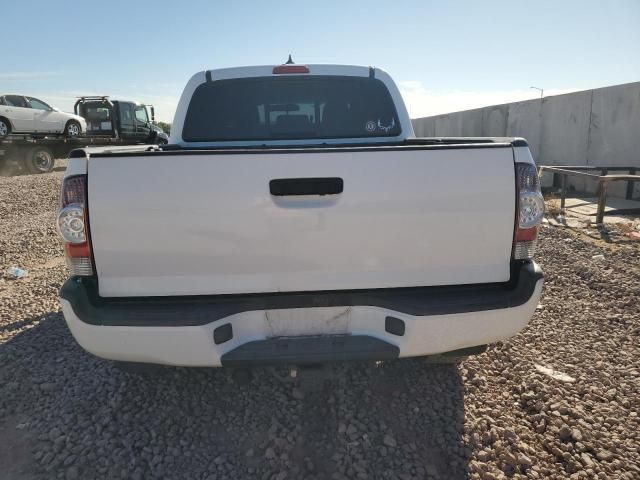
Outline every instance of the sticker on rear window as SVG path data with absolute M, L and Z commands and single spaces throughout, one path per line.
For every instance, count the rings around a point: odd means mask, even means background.
M 390 124 L 386 126 L 382 125 L 381 121 L 379 118 L 377 124 L 377 128 L 385 132 L 386 133 L 393 129 L 395 126 L 395 120 L 393 117 Z

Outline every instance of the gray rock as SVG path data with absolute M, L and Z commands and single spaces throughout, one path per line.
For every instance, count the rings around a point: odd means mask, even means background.
M 572 432 L 570 428 L 565 425 L 561 427 L 558 434 L 561 439 L 564 440 L 569 440 L 571 437 Z
M 483 450 L 482 450 L 476 454 L 477 459 L 482 462 L 484 462 L 488 461 L 490 457 L 489 453 Z
M 53 441 L 60 437 L 62 434 L 59 428 L 55 427 L 53 427 L 53 428 L 49 430 L 48 436 L 49 440 Z
M 613 453 L 607 450 L 599 450 L 596 454 L 596 458 L 601 461 L 606 462 L 612 461 L 614 457 Z
M 79 472 L 77 467 L 75 466 L 70 466 L 66 471 L 66 480 L 75 480 L 79 478 Z
M 571 437 L 574 441 L 579 442 L 583 440 L 583 436 L 581 431 L 577 428 L 573 428 L 572 430 L 571 428 Z
M 397 446 L 397 442 L 396 441 L 391 435 L 387 434 L 383 437 L 383 442 L 385 446 L 392 448 L 394 448 Z
M 591 457 L 586 453 L 581 453 L 580 458 L 583 465 L 587 468 L 591 468 L 595 465 Z
M 40 385 L 40 389 L 44 392 L 51 392 L 57 389 L 57 385 L 53 383 L 45 382 L 47 383 L 43 383 Z
M 530 467 L 533 465 L 533 461 L 528 456 L 523 454 L 519 454 L 517 458 L 517 463 L 526 467 Z

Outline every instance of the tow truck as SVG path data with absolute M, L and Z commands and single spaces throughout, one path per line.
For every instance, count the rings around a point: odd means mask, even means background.
M 147 105 L 137 102 L 122 100 L 110 100 L 109 96 L 86 96 L 78 98 L 74 106 L 74 113 L 83 117 L 87 123 L 87 135 L 118 138 L 134 143 L 142 143 L 167 144 L 169 136 L 155 123 L 155 110 L 153 105 Z
M 117 100 L 110 100 L 108 96 L 84 96 L 78 98 L 74 106 L 74 112 L 87 120 L 87 130 L 84 136 L 66 137 L 60 134 L 11 134 L 0 139 L 0 174 L 31 173 L 47 173 L 53 170 L 56 158 L 64 158 L 74 149 L 92 146 L 123 146 L 141 144 L 155 145 L 167 143 L 168 137 L 164 131 L 155 124 L 155 112 L 153 106 L 131 101 Z

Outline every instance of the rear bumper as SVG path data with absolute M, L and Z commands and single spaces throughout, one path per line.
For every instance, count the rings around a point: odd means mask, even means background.
M 533 263 L 523 263 L 517 268 L 509 285 L 501 284 L 337 292 L 326 292 L 167 298 L 163 297 L 106 299 L 98 297 L 95 281 L 70 278 L 60 291 L 64 315 L 71 332 L 82 347 L 100 357 L 117 360 L 188 366 L 213 366 L 360 359 L 385 359 L 397 357 L 432 355 L 494 342 L 514 335 L 527 324 L 534 312 L 541 293 L 543 280 L 542 271 Z M 405 332 L 389 327 L 388 316 L 398 320 Z

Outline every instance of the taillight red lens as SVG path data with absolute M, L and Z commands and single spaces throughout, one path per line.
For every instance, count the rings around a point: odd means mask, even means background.
M 83 257 L 91 257 L 91 250 L 89 246 L 88 242 L 80 244 L 65 243 L 65 252 L 68 257 L 78 258 Z
M 539 179 L 535 165 L 527 163 L 516 163 L 516 184 L 518 199 L 518 215 L 514 239 L 513 258 L 522 260 L 531 259 L 535 253 L 538 229 L 544 215 L 544 200 L 541 193 Z
M 538 226 L 530 228 L 525 229 L 519 228 L 516 231 L 516 242 L 527 241 L 531 241 L 536 240 L 538 231 Z
M 60 207 L 57 224 L 59 232 L 65 242 L 65 251 L 68 267 L 72 275 L 91 276 L 94 272 L 90 238 L 88 229 L 87 200 L 87 175 L 77 175 L 65 178 L 62 187 L 60 201 Z
M 87 175 L 74 175 L 76 176 L 71 176 L 64 179 L 61 192 L 60 207 L 63 208 L 71 204 L 79 204 L 84 206 L 86 199 L 86 183 Z

